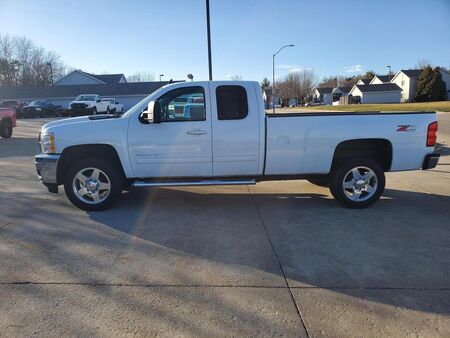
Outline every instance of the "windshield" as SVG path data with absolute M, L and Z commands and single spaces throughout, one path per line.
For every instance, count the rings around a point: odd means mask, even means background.
M 80 95 L 74 100 L 77 101 L 96 101 L 94 95 Z
M 33 101 L 28 105 L 32 106 L 35 106 L 43 104 L 42 103 L 42 101 L 36 100 L 37 101 Z
M 127 117 L 137 111 L 140 113 L 148 106 L 148 104 L 151 100 L 151 98 L 156 97 L 157 97 L 157 94 L 164 89 L 167 85 L 158 89 L 154 92 L 150 94 L 135 105 L 132 107 L 121 116 L 126 117 Z

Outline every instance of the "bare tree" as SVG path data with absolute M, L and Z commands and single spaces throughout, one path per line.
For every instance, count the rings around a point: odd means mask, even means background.
M 415 68 L 419 69 L 423 69 L 428 66 L 431 66 L 431 63 L 429 59 L 423 58 L 419 60 L 418 61 L 415 65 Z
M 142 72 L 138 72 L 132 75 L 127 76 L 127 81 L 130 82 L 150 82 L 154 81 L 155 77 L 153 73 L 148 72 L 144 71 L 140 71 Z
M 7 86 L 45 85 L 48 85 L 66 74 L 67 68 L 58 55 L 51 51 L 47 51 L 43 48 L 35 45 L 32 41 L 24 37 L 20 37 L 0 34 L 0 58 L 1 62 L 0 79 L 0 85 Z
M 291 99 L 295 99 L 299 102 L 304 102 L 312 97 L 313 92 L 317 85 L 317 77 L 312 70 L 303 70 L 296 72 L 291 72 L 286 75 L 284 79 L 281 83 L 277 84 L 278 91 L 281 99 L 285 102 L 289 101 Z
M 229 78 L 234 81 L 238 81 L 242 80 L 242 76 L 240 74 L 237 74 L 233 75 Z

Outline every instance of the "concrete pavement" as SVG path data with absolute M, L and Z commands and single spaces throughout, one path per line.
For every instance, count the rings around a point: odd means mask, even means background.
M 443 153 L 439 166 L 434 170 L 387 174 L 387 192 L 375 206 L 364 210 L 344 210 L 333 200 L 328 190 L 302 181 L 261 183 L 255 186 L 198 187 L 143 189 L 123 194 L 123 198 L 111 210 L 88 214 L 71 206 L 61 190 L 59 195 L 48 194 L 35 177 L 32 155 L 37 151 L 37 130 L 44 120 L 20 120 L 12 139 L 0 141 L 0 317 L 0 336 L 146 336 L 150 335 L 207 337 L 214 336 L 428 336 L 444 337 L 450 335 L 450 114 L 439 114 L 440 130 L 438 140 Z

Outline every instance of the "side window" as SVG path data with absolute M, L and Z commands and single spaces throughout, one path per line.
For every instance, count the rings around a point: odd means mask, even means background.
M 158 99 L 161 109 L 161 122 L 192 121 L 206 121 L 206 110 L 204 89 L 200 86 L 195 87 L 188 87 L 175 89 L 166 93 Z
M 218 120 L 232 120 L 243 119 L 247 116 L 248 112 L 248 106 L 247 93 L 244 87 L 240 86 L 232 85 L 224 85 L 216 87 L 216 95 L 218 115 Z

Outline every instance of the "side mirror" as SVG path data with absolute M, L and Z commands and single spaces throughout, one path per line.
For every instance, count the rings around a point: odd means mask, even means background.
M 155 123 L 161 123 L 161 112 L 160 105 L 158 101 L 153 101 L 149 102 L 148 107 L 141 113 L 139 118 L 141 122 L 146 124 Z

